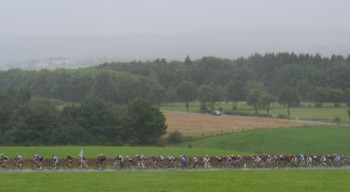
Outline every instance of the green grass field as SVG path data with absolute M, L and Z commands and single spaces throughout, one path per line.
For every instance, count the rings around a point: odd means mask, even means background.
M 350 110 L 344 105 L 346 104 L 341 104 L 340 107 L 334 107 L 334 103 L 324 103 L 322 107 L 314 107 L 314 103 L 301 103 L 305 107 L 291 108 L 291 119 L 302 119 L 315 120 L 328 121 L 332 121 L 336 118 L 339 118 L 343 122 L 349 123 L 350 121 L 347 110 Z M 160 109 L 166 111 L 186 111 L 184 103 L 166 103 L 161 106 Z M 286 108 L 276 103 L 271 105 L 270 114 L 274 117 L 280 114 L 283 115 L 287 115 L 287 111 Z M 246 104 L 246 102 L 239 102 L 237 111 L 248 112 L 246 113 L 254 114 L 254 111 L 252 107 Z M 225 111 L 232 111 L 232 102 L 224 103 L 226 102 L 221 102 L 216 104 L 216 110 L 220 107 Z M 199 102 L 191 102 L 190 105 L 189 112 L 200 112 Z M 259 110 L 259 114 L 266 114 L 266 110 Z
M 42 155 L 46 158 L 50 157 L 54 154 L 62 158 L 68 154 L 77 158 L 82 148 L 86 157 L 93 158 L 102 153 L 109 158 L 113 158 L 117 154 L 135 156 L 136 154 L 148 156 L 170 155 L 177 156 L 184 154 L 188 156 L 200 156 L 209 155 L 214 156 L 218 155 L 223 156 L 230 154 L 250 155 L 251 154 L 297 154 L 301 153 L 308 154 L 332 154 L 336 153 L 343 154 L 350 154 L 350 127 L 330 126 L 324 126 L 322 127 L 283 128 L 281 129 L 271 129 L 251 131 L 214 136 L 187 141 L 182 144 L 169 147 L 122 147 L 100 146 L 70 146 L 42 147 L 0 147 L 0 152 L 12 158 L 18 153 L 22 155 L 25 159 L 31 159 L 33 153 L 38 153 Z M 193 148 L 188 148 L 189 144 Z
M 286 192 L 304 191 L 313 192 L 345 192 L 350 191 L 349 178 L 350 174 L 350 170 L 272 170 L 244 171 L 239 170 L 235 171 L 199 171 L 193 172 L 189 171 L 179 172 L 114 172 L 82 173 L 45 173 L 41 172 L 31 173 L 0 173 L 0 192 L 17 192 L 21 191 L 34 192 L 48 191 L 52 192 L 71 191 L 79 192 L 96 191 L 104 191 L 102 192 L 117 191 L 167 192 L 188 191 L 192 192 L 215 191 L 233 191 Z
M 345 192 L 350 191 L 350 169 L 311 169 L 307 170 L 299 169 L 264 170 L 201 170 L 193 171 L 189 170 L 181 171 L 168 170 L 154 171 L 150 170 L 144 171 L 131 171 L 111 172 L 107 171 L 95 172 L 80 172 L 40 171 L 30 172 L 25 170 L 22 172 L 0 171 L 0 192 L 17 192 L 22 191 L 35 192 L 48 191 L 52 192 L 65 191 L 85 192 L 90 191 L 119 191 L 166 192 L 189 191 L 193 192 L 214 191 L 228 191 L 291 192 L 299 191 L 318 192 Z M 15 153 L 20 153 L 26 158 L 31 158 L 32 153 L 38 153 L 47 158 L 53 154 L 63 157 L 68 154 L 77 157 L 82 148 L 87 157 L 93 158 L 98 154 L 103 153 L 110 159 L 117 154 L 133 156 L 137 154 L 148 156 L 157 155 L 172 155 L 177 156 L 181 154 L 201 156 L 208 154 L 212 156 L 234 154 L 248 155 L 252 153 L 278 153 L 285 154 L 289 153 L 330 154 L 337 153 L 350 154 L 350 127 L 332 126 L 324 126 L 322 127 L 310 127 L 260 130 L 222 135 L 188 141 L 184 144 L 170 147 L 127 147 L 93 146 L 19 147 L 0 147 L 0 152 L 13 158 Z M 189 143 L 193 148 L 188 148 Z
M 345 154 L 350 154 L 350 127 L 326 126 L 321 127 L 310 127 L 294 128 L 272 129 L 242 132 L 216 136 L 199 139 L 192 142 L 187 143 L 183 146 L 190 144 L 194 148 L 213 148 L 230 150 L 244 154 L 275 154 L 273 153 L 282 154 L 297 154 L 301 153 L 308 154 L 332 154 L 336 153 Z

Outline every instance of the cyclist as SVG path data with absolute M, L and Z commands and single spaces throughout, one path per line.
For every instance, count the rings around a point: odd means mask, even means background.
M 223 161 L 221 157 L 220 156 L 216 156 L 215 159 L 216 160 L 216 164 L 220 167 L 224 166 L 223 165 L 222 161 L 223 163 Z
M 141 156 L 137 155 L 136 154 L 137 168 L 145 168 L 144 160 L 144 156 L 142 154 Z
M 105 162 L 104 161 L 106 160 L 106 158 L 102 153 L 101 155 L 100 153 L 99 160 L 101 164 Z
M 115 167 L 119 166 L 119 168 L 123 168 L 124 167 L 123 158 L 124 160 L 123 156 L 122 156 L 118 154 L 117 154 L 114 160 L 114 167 L 117 168 Z
M 126 164 L 127 162 L 126 166 L 130 168 L 132 166 L 133 166 L 134 161 L 132 157 L 126 156 Z
M 179 166 L 183 168 L 186 166 L 186 159 L 185 155 L 180 155 L 179 160 Z
M 175 165 L 176 161 L 175 162 L 176 158 L 173 156 L 169 156 L 168 154 L 167 159 L 167 163 L 170 169 L 171 168 L 176 168 L 176 163 Z
M 23 167 L 23 163 L 22 160 L 23 160 L 22 156 L 17 153 L 16 154 L 16 155 L 14 159 L 15 163 L 15 166 L 18 168 L 22 168 Z
M 300 154 L 299 158 L 300 164 L 300 165 L 304 165 L 305 163 L 305 158 L 303 154 Z
M 51 163 L 54 169 L 55 168 L 56 169 L 59 162 L 59 158 L 55 155 L 52 155 L 51 162 Z
M 104 162 L 106 159 L 106 157 L 102 154 L 98 155 L 97 156 L 96 164 L 99 169 L 102 169 L 104 164 Z
M 73 159 L 68 153 L 65 160 L 67 167 L 72 168 Z
M 82 168 L 88 168 L 88 164 L 86 158 L 81 154 L 79 154 L 80 159 L 79 160 L 81 167 Z
M 42 170 L 42 160 L 43 162 L 44 158 L 38 154 L 33 154 L 34 159 L 33 160 L 36 167 L 37 168 L 40 170 Z
M 203 159 L 205 169 L 206 168 L 210 168 L 211 167 L 210 162 L 210 158 L 207 154 Z
M 198 158 L 195 156 L 192 157 L 191 167 L 193 168 L 197 168 L 199 161 L 198 163 Z
M 159 165 L 160 167 L 164 167 L 165 165 L 166 160 L 164 156 L 160 155 L 162 156 L 159 156 Z
M 7 164 L 8 158 L 9 160 L 8 156 L 1 154 L 0 156 L 0 160 L 1 166 L 2 168 L 6 168 L 8 165 Z

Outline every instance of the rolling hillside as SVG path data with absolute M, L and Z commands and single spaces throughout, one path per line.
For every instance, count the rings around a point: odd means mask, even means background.
M 221 135 L 199 139 L 186 143 L 186 145 L 190 145 L 194 148 L 214 148 L 238 151 L 242 153 L 259 154 L 297 154 L 301 153 L 308 154 L 332 154 L 336 153 L 343 154 L 350 154 L 350 127 L 323 126 L 321 127 L 303 127 L 297 128 L 275 129 L 269 129 L 236 133 Z

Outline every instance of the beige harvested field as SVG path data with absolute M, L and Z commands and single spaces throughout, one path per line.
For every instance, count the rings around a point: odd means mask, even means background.
M 215 116 L 208 114 L 185 113 L 181 112 L 163 112 L 166 118 L 166 122 L 168 126 L 167 131 L 168 133 L 176 130 L 180 131 L 183 135 L 188 136 L 205 136 L 225 133 L 236 132 L 251 130 L 263 129 L 270 128 L 280 128 L 295 127 L 316 125 L 319 124 L 314 122 L 298 121 L 280 120 L 276 119 L 234 116 L 225 115 L 221 116 Z

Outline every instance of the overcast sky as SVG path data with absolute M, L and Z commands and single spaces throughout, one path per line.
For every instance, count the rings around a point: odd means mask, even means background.
M 2 0 L 0 8 L 1 37 L 36 35 L 112 35 L 135 34 L 175 34 L 211 28 L 270 27 L 295 27 L 318 28 L 350 28 L 350 20 L 350 1 L 346 0 Z
M 229 31 L 233 29 L 289 29 L 305 29 L 330 30 L 329 36 L 339 36 L 330 31 L 339 31 L 348 32 L 350 28 L 350 0 L 344 0 L 0 0 L 0 39 L 8 39 L 21 37 L 56 36 L 111 36 L 140 35 L 160 35 L 172 37 L 199 33 L 203 31 Z M 349 39 L 345 39 L 345 44 L 350 43 Z M 65 56 L 63 52 L 59 55 Z M 224 42 L 225 38 L 220 40 Z

